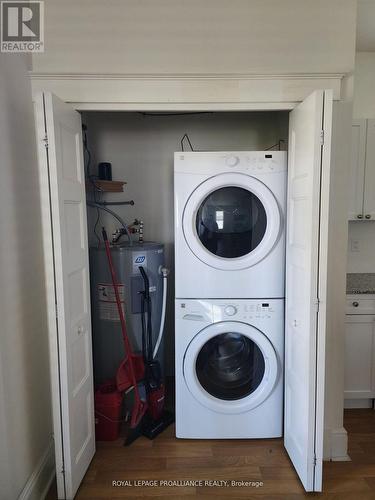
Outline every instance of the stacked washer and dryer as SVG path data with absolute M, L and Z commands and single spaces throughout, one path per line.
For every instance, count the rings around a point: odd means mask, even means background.
M 182 438 L 269 438 L 282 436 L 283 423 L 284 304 L 285 290 L 285 231 L 287 164 L 286 152 L 203 152 L 175 153 L 175 289 L 176 421 L 176 436 Z

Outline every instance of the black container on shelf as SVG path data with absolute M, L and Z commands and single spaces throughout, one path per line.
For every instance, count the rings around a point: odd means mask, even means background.
M 98 164 L 98 176 L 100 180 L 106 180 L 111 181 L 112 179 L 112 164 L 109 162 L 102 162 Z

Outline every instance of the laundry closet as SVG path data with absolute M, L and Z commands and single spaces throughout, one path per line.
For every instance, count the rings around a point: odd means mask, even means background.
M 88 250 L 99 245 L 102 226 L 112 237 L 120 227 L 117 218 L 91 204 L 95 193 L 95 202 L 120 203 L 117 207 L 105 205 L 131 226 L 134 221 L 142 221 L 144 242 L 160 242 L 164 247 L 166 268 L 170 269 L 162 361 L 166 376 L 173 377 L 175 372 L 175 336 L 184 333 L 175 328 L 174 250 L 175 246 L 174 195 L 174 153 L 185 154 L 216 152 L 240 158 L 259 150 L 266 161 L 273 161 L 273 154 L 288 156 L 285 211 L 282 225 L 286 235 L 285 324 L 283 307 L 275 306 L 279 322 L 285 326 L 285 370 L 281 365 L 281 381 L 285 374 L 284 434 L 285 446 L 306 490 L 320 491 L 322 478 L 325 366 L 325 344 L 328 260 L 328 225 L 330 210 L 330 178 L 332 119 L 332 92 L 316 90 L 293 110 L 245 111 L 176 110 L 172 111 L 84 111 L 77 113 L 72 105 L 64 103 L 50 94 L 39 95 L 36 101 L 37 136 L 41 169 L 43 225 L 50 230 L 44 241 L 49 292 L 51 352 L 60 362 L 53 367 L 54 415 L 56 434 L 56 461 L 64 457 L 64 477 L 57 478 L 58 487 L 75 492 L 95 451 L 93 385 L 95 374 L 91 360 L 92 345 L 89 289 L 90 273 Z M 125 183 L 122 192 L 93 191 L 98 165 L 101 161 L 111 163 L 113 180 Z M 271 301 L 258 297 L 263 316 L 267 317 Z M 81 128 L 83 122 L 88 143 L 83 149 Z M 264 377 L 273 378 L 274 367 L 264 371 Z M 87 179 L 88 158 L 91 179 Z M 284 337 L 278 350 L 284 350 Z M 138 241 L 139 232 L 131 236 Z
M 143 221 L 143 236 L 145 240 L 162 243 L 165 249 L 165 266 L 170 269 L 166 321 L 165 346 L 166 350 L 165 371 L 169 376 L 174 375 L 174 224 L 174 153 L 182 150 L 191 151 L 191 145 L 195 151 L 270 151 L 286 150 L 288 138 L 288 112 L 283 111 L 275 112 L 184 112 L 180 113 L 122 112 L 82 112 L 82 121 L 87 127 L 88 147 L 91 153 L 90 170 L 91 175 L 98 176 L 98 163 L 109 161 L 112 165 L 112 180 L 126 182 L 122 193 L 100 192 L 96 193 L 105 202 L 134 201 L 134 205 L 107 206 L 119 215 L 129 226 L 136 219 Z M 98 242 L 94 229 L 101 239 L 101 227 L 105 226 L 110 235 L 120 226 L 117 220 L 104 211 L 100 211 L 100 219 L 97 223 L 98 214 L 95 207 L 88 207 L 88 235 L 90 246 L 95 246 Z M 139 236 L 135 233 L 132 237 L 136 242 Z M 92 194 L 89 190 L 88 197 L 92 200 Z

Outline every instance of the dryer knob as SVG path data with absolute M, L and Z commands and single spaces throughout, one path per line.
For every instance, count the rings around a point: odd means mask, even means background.
M 236 156 L 228 156 L 226 159 L 226 164 L 231 167 L 232 167 L 236 166 L 239 162 L 240 161 L 238 157 Z
M 232 316 L 236 314 L 237 312 L 237 308 L 235 306 L 231 305 L 227 305 L 224 309 L 224 313 L 228 316 Z

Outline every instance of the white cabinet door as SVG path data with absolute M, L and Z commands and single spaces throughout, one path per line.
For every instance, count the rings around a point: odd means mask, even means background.
M 289 133 L 288 194 L 286 260 L 285 374 L 285 405 L 284 440 L 285 446 L 302 483 L 307 491 L 321 491 L 322 481 L 325 351 L 326 295 L 327 272 L 328 218 L 332 120 L 332 93 L 328 91 L 316 91 L 290 112 Z M 319 299 L 321 303 L 318 312 Z
M 361 220 L 363 216 L 364 185 L 365 169 L 366 130 L 367 126 L 367 121 L 364 119 L 353 120 L 352 129 L 351 158 L 349 193 L 349 205 L 348 220 Z
M 371 315 L 347 315 L 346 320 L 345 353 L 345 372 L 344 395 L 345 399 L 358 399 L 375 398 L 375 316 Z
M 375 220 L 375 119 L 367 119 L 367 130 L 366 153 L 365 175 L 364 190 L 364 218 L 368 220 Z
M 88 250 L 85 185 L 80 114 L 48 92 L 37 96 L 35 103 L 42 206 L 43 230 L 49 323 L 50 356 L 57 485 L 59 499 L 73 499 L 95 452 L 92 352 Z

